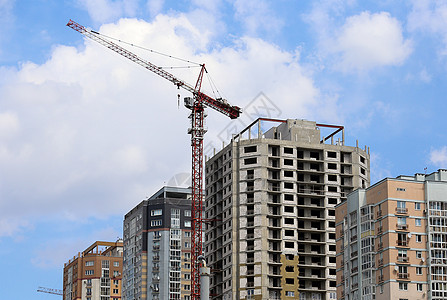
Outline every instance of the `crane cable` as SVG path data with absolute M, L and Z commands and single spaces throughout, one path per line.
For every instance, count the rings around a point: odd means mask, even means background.
M 132 46 L 132 47 L 139 48 L 146 51 L 163 56 L 181 61 L 192 64 L 197 65 L 194 67 L 200 67 L 202 64 L 191 61 L 174 56 L 170 55 L 154 50 L 137 45 L 112 37 L 106 35 L 98 32 L 96 31 L 90 30 L 94 33 L 102 36 L 115 41 Z M 173 68 L 182 68 L 180 67 L 170 67 Z M 190 66 L 188 67 L 187 65 L 188 69 Z

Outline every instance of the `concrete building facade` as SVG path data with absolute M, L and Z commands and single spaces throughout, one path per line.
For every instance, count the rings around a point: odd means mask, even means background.
M 64 264 L 63 291 L 63 300 L 104 300 L 121 299 L 121 285 L 123 265 L 123 241 L 119 240 L 116 242 L 106 242 L 98 241 L 94 243 L 84 251 L 80 252 L 66 263 Z
M 346 199 L 347 194 L 357 188 L 369 186 L 369 150 L 344 145 L 344 132 L 342 126 L 330 126 L 302 120 L 273 120 L 259 119 L 239 134 L 224 148 L 206 161 L 206 185 L 205 218 L 213 221 L 207 225 L 204 246 L 207 262 L 213 271 L 211 275 L 211 299 L 310 299 L 317 300 L 336 299 L 335 205 Z M 325 138 L 320 137 L 320 129 L 332 128 L 337 129 Z M 263 133 L 262 129 L 273 121 L 275 126 Z M 337 133 L 342 134 L 342 139 L 334 142 L 334 137 Z
M 373 299 L 381 300 L 390 299 L 403 300 L 407 299 L 434 300 L 447 299 L 447 170 L 440 170 L 429 175 L 419 174 L 413 176 L 400 176 L 396 178 L 387 178 L 366 189 L 360 189 L 350 194 L 346 201 L 336 206 L 337 260 L 337 298 L 348 300 L 362 299 L 366 300 Z
M 153 300 L 175 299 L 190 300 L 190 285 L 191 263 L 190 259 L 191 243 L 191 190 L 186 188 L 164 187 L 152 196 L 140 203 L 128 213 L 125 216 L 123 228 L 124 239 L 123 294 L 123 299 L 130 300 L 140 300 L 144 299 Z

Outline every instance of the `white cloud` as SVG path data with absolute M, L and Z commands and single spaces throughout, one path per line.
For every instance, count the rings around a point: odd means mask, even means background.
M 153 17 L 160 13 L 162 9 L 164 4 L 164 0 L 148 0 L 146 4 L 148 10 L 151 16 Z
M 444 146 L 439 149 L 433 149 L 430 153 L 430 161 L 433 165 L 437 165 L 439 168 L 443 168 L 447 166 L 447 146 Z
M 186 134 L 189 126 L 188 111 L 182 106 L 177 109 L 177 95 L 190 96 L 186 92 L 177 89 L 169 82 L 95 43 L 87 41 L 84 47 L 77 49 L 65 46 L 55 46 L 49 60 L 42 64 L 24 62 L 18 70 L 11 68 L 0 68 L 0 95 L 3 111 L 18 117 L 3 116 L 3 127 L 13 132 L 0 147 L 0 199 L 9 199 L 0 203 L 0 219 L 15 220 L 19 223 L 2 224 L 0 235 L 9 235 L 21 227 L 19 220 L 29 220 L 36 216 L 58 214 L 72 220 L 126 213 L 143 198 L 152 194 L 173 176 L 190 170 L 190 136 Z M 262 90 L 282 111 L 280 118 L 317 118 L 315 108 L 319 93 L 307 71 L 301 66 L 298 53 L 286 52 L 260 39 L 248 38 L 236 39 L 231 46 L 207 50 L 212 41 L 190 22 L 187 15 L 166 16 L 158 15 L 152 23 L 133 19 L 123 19 L 114 24 L 101 26 L 100 32 L 180 57 L 206 63 L 210 74 L 232 104 L 244 107 Z M 206 143 L 222 144 L 215 136 L 229 124 L 243 125 L 238 121 L 232 121 L 210 109 L 207 125 Z M 198 69 L 171 71 L 194 85 L 198 73 Z M 141 50 L 131 49 L 158 65 L 166 65 L 168 61 Z M 204 77 L 204 90 L 209 93 L 209 85 Z M 241 120 L 249 122 L 246 113 Z
M 107 227 L 102 229 L 93 231 L 87 236 L 81 237 L 71 237 L 47 240 L 42 246 L 32 254 L 31 261 L 33 265 L 43 269 L 55 268 L 59 269 L 66 263 L 80 252 L 84 250 L 96 241 L 100 240 L 103 241 L 116 241 L 118 237 L 122 237 L 122 232 L 118 232 L 112 228 Z
M 324 61 L 324 65 L 332 65 L 334 69 L 350 73 L 364 73 L 378 67 L 401 65 L 409 56 L 412 52 L 412 41 L 404 38 L 402 27 L 399 21 L 386 12 L 371 13 L 367 11 L 346 17 L 346 10 L 355 7 L 355 1 L 347 1 L 332 0 L 330 1 L 321 1 L 314 4 L 311 12 L 303 16 L 304 20 L 311 25 L 316 34 L 315 36 L 318 42 L 318 54 Z
M 360 14 L 347 18 L 345 24 L 339 29 L 333 45 L 333 51 L 341 56 L 341 60 L 338 64 L 339 68 L 344 71 L 367 71 L 376 67 L 400 65 L 408 58 L 412 51 L 412 46 L 410 41 L 404 39 L 401 26 L 397 19 L 391 17 L 389 13 L 384 12 L 372 14 L 368 12 L 363 12 Z
M 86 9 L 93 21 L 100 23 L 111 21 L 119 18 L 124 16 L 128 17 L 132 17 L 136 15 L 138 11 L 138 0 L 77 0 L 80 5 Z
M 0 139 L 3 138 L 14 135 L 19 129 L 19 122 L 18 118 L 16 114 L 12 112 L 5 112 L 1 113 L 0 111 Z
M 283 27 L 284 23 L 278 16 L 276 16 L 274 11 L 269 5 L 267 1 L 251 0 L 234 0 L 233 4 L 235 9 L 235 16 L 243 25 L 247 35 L 255 35 L 260 32 L 265 32 L 269 34 L 274 34 L 278 32 Z
M 430 0 L 422 1 L 412 0 L 413 8 L 408 17 L 408 29 L 413 32 L 420 31 L 426 33 L 431 33 L 438 37 L 440 37 L 443 48 L 438 50 L 440 55 L 447 55 L 447 3 L 440 1 L 434 1 Z

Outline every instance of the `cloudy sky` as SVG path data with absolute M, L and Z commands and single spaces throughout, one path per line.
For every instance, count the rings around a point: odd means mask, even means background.
M 224 98 L 250 112 L 234 122 L 214 111 L 208 111 L 206 151 L 221 147 L 230 129 L 238 130 L 258 116 L 315 120 L 320 123 L 345 125 L 347 145 L 369 146 L 371 150 L 371 177 L 373 183 L 385 177 L 447 168 L 447 133 L 445 129 L 447 78 L 447 3 L 432 1 L 380 1 L 206 0 L 181 1 L 165 0 L 0 0 L 0 265 L 8 271 L 0 274 L 0 289 L 4 299 L 57 299 L 57 296 L 35 293 L 38 286 L 62 289 L 62 264 L 96 240 L 114 240 L 121 236 L 123 215 L 143 199 L 167 183 L 182 182 L 183 174 L 189 172 L 191 162 L 187 110 L 177 100 L 189 95 L 165 80 L 82 36 L 65 25 L 69 19 L 107 35 L 141 46 L 128 49 L 161 66 L 174 67 L 191 65 L 183 61 L 170 60 L 141 48 L 147 48 L 206 65 L 210 75 L 204 79 L 204 90 L 212 95 L 217 89 Z M 198 68 L 175 69 L 170 72 L 194 85 L 198 73 Z

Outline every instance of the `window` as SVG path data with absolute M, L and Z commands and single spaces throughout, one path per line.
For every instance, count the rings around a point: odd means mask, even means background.
M 422 243 L 422 235 L 418 234 L 415 235 L 416 242 L 421 243 Z
M 398 217 L 397 220 L 398 221 L 397 224 L 400 225 L 406 225 L 406 217 Z
M 192 278 L 189 276 L 192 276 L 188 273 L 185 273 L 184 275 L 184 279 L 188 280 Z
M 284 153 L 287 154 L 293 154 L 293 148 L 285 147 L 284 148 Z
M 417 226 L 421 226 L 421 219 L 417 219 L 419 218 L 415 219 L 415 225 Z
M 415 210 L 421 210 L 421 203 L 417 202 L 415 204 Z
M 422 292 L 423 290 L 423 284 L 419 283 L 417 285 L 417 291 Z
M 423 273 L 422 268 L 422 267 L 416 267 L 416 275 L 422 275 L 422 271 Z
M 419 259 L 423 258 L 422 257 L 422 252 L 420 251 L 416 251 L 416 257 Z
M 327 153 L 327 157 L 330 158 L 336 158 L 337 157 L 337 153 L 336 152 L 328 151 Z
M 293 166 L 293 160 L 291 159 L 284 159 L 284 165 Z
M 161 226 L 162 225 L 162 221 L 161 219 L 159 220 L 152 220 L 151 223 L 151 227 L 157 226 Z
M 158 216 L 162 215 L 162 209 L 154 209 L 156 210 L 151 210 L 151 216 Z
M 94 270 L 86 270 L 85 273 L 85 275 L 94 275 Z
M 397 201 L 397 208 L 405 208 L 406 207 L 406 203 L 403 201 Z
M 184 212 L 184 216 L 189 217 L 191 217 L 191 210 L 185 210 Z
M 90 288 L 86 288 L 86 295 L 92 295 L 92 289 Z
M 109 268 L 110 264 L 109 260 L 102 260 L 102 268 Z
M 190 248 L 191 245 L 190 242 L 185 242 L 184 244 L 185 248 Z
M 294 242 L 285 242 L 285 248 L 294 248 Z
M 246 165 L 255 164 L 257 163 L 257 159 L 256 157 L 254 158 L 248 158 L 244 160 L 244 164 Z
M 191 227 L 191 222 L 192 221 L 188 220 L 184 222 L 185 227 Z
M 184 233 L 184 237 L 189 238 L 187 237 L 191 237 L 191 232 L 189 231 L 185 231 Z
M 398 188 L 395 190 L 404 192 L 407 190 L 404 188 Z
M 190 285 L 184 285 L 184 289 L 186 290 L 190 290 Z
M 250 153 L 257 152 L 257 146 L 246 146 L 248 147 L 244 147 L 244 153 Z
M 120 276 L 120 272 L 115 270 L 113 272 L 113 277 L 117 277 Z
M 85 266 L 93 266 L 94 265 L 94 261 L 86 261 L 85 264 Z
M 285 294 L 286 297 L 294 297 L 294 291 L 286 291 Z
M 118 294 L 119 292 L 119 290 L 117 289 L 113 289 L 113 294 Z
M 185 263 L 184 266 L 185 269 L 190 269 L 191 267 L 190 263 Z
M 113 284 L 116 285 L 120 284 L 119 283 L 119 280 L 113 280 Z
M 404 282 L 399 282 L 399 290 L 407 291 L 408 289 L 408 283 Z
M 118 261 L 114 261 L 113 264 L 114 267 L 119 267 L 119 262 Z

